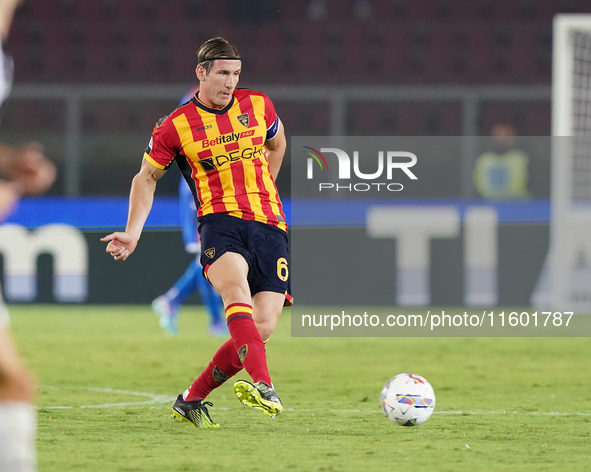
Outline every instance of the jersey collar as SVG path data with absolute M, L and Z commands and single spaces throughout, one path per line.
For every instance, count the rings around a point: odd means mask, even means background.
M 197 107 L 207 112 L 212 113 L 218 115 L 222 115 L 226 113 L 230 109 L 234 103 L 235 99 L 234 95 L 232 95 L 232 99 L 225 107 L 221 109 L 217 109 L 209 107 L 202 102 L 197 98 L 197 92 L 193 96 L 192 101 Z

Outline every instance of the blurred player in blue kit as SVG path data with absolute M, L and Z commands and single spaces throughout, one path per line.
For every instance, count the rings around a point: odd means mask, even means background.
M 185 180 L 181 177 L 179 185 L 179 200 L 183 239 L 186 251 L 196 256 L 183 274 L 171 288 L 164 294 L 155 299 L 152 303 L 152 308 L 160 320 L 160 325 L 169 335 L 174 336 L 178 334 L 178 318 L 181 306 L 191 294 L 198 290 L 210 317 L 209 332 L 214 336 L 229 336 L 225 318 L 223 303 L 221 297 L 217 292 L 202 275 L 203 268 L 199 262 L 201 254 L 201 245 L 198 237 L 197 226 L 197 210 L 194 198 Z M 188 102 L 198 92 L 198 87 L 194 87 L 181 99 L 180 104 Z
M 186 251 L 196 257 L 177 281 L 172 288 L 152 302 L 152 307 L 160 320 L 160 325 L 169 335 L 174 336 L 178 334 L 178 318 L 181 306 L 191 294 L 198 290 L 210 317 L 209 332 L 215 336 L 230 336 L 225 321 L 225 316 L 223 304 L 221 297 L 217 292 L 202 275 L 202 267 L 199 261 L 201 254 L 201 245 L 198 238 L 197 227 L 197 211 L 192 193 L 182 177 L 179 186 L 179 199 L 183 238 Z

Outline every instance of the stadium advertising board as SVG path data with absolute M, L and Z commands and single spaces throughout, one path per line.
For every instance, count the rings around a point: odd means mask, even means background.
M 375 306 L 528 304 L 543 264 L 548 244 L 549 204 L 543 200 L 517 203 L 503 202 L 487 205 L 482 202 L 456 199 L 397 199 L 359 198 L 335 199 L 301 198 L 296 195 L 292 201 L 285 199 L 286 216 L 293 222 L 290 234 L 292 245 L 291 267 L 298 305 L 366 304 Z M 0 252 L 3 260 L 4 294 L 9 302 L 148 303 L 178 276 L 178 268 L 188 263 L 190 257 L 184 252 L 180 233 L 176 198 L 157 198 L 137 254 L 125 264 L 115 265 L 105 254 L 99 239 L 106 231 L 124 227 L 127 210 L 127 198 L 101 198 L 61 199 L 23 199 L 19 208 L 0 229 Z M 158 276 L 154 277 L 150 256 L 158 259 Z

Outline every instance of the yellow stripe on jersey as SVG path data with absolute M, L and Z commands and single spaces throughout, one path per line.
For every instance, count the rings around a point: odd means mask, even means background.
M 242 159 L 243 167 L 243 171 L 245 188 L 249 202 L 251 206 L 251 209 L 255 215 L 255 220 L 265 223 L 269 220 L 264 215 L 259 194 L 260 190 L 256 184 L 256 176 L 255 163 L 253 159 Z M 244 126 L 240 123 L 235 114 L 229 116 L 233 129 L 239 129 Z M 267 133 L 264 129 L 263 133 Z
M 270 204 L 272 211 L 274 215 L 280 215 L 281 213 L 280 209 L 278 204 L 271 202 L 279 201 L 279 197 L 276 189 L 275 184 L 269 171 L 266 165 L 267 172 L 263 172 L 263 182 L 266 189 L 269 193 Z M 261 110 L 265 110 L 265 105 L 263 96 L 256 96 L 252 95 L 254 96 L 250 96 L 254 108 L 260 107 Z M 286 225 L 279 225 L 286 228 Z M 265 158 L 266 161 L 266 155 Z
M 259 191 L 256 185 L 256 169 L 255 171 L 256 164 L 253 160 L 244 161 L 244 175 L 247 194 L 250 204 L 255 216 L 255 220 L 264 223 L 268 223 L 268 218 L 264 215 L 261 202 Z M 263 160 L 263 157 L 258 158 Z
M 187 158 L 190 162 L 192 169 L 198 168 L 200 164 L 193 159 L 197 159 L 197 153 L 200 148 L 196 142 L 194 141 L 190 125 L 185 115 L 181 114 L 173 119 L 173 123 L 180 139 L 182 147 L 186 156 L 192 156 Z M 195 172 L 193 169 L 192 176 L 198 187 L 198 191 L 201 196 L 201 201 L 206 202 L 203 206 L 203 210 L 211 207 L 211 191 L 210 189 L 207 175 L 203 172 Z
M 222 186 L 223 198 L 223 202 L 229 214 L 241 218 L 242 212 L 236 199 L 232 171 L 231 164 L 222 166 L 218 169 L 220 182 Z M 214 115 L 198 108 L 196 108 L 204 123 L 208 123 L 212 126 L 206 130 L 207 139 L 213 139 L 223 134 L 220 130 Z M 224 143 L 221 143 L 210 147 L 214 157 L 215 156 L 227 154 Z M 228 112 L 229 115 L 237 106 L 237 99 L 234 104 Z M 206 208 L 203 208 L 203 214 L 207 214 Z
M 145 153 L 144 154 L 144 159 L 146 160 L 155 167 L 162 170 L 166 167 L 156 162 L 149 154 Z
M 280 215 L 281 213 L 279 206 L 276 202 L 279 198 L 276 190 L 275 185 L 270 174 L 271 173 L 264 173 L 263 178 L 265 186 L 269 191 L 270 203 L 269 203 L 272 209 L 274 215 Z M 280 223 L 280 226 L 283 230 L 287 227 L 285 223 Z

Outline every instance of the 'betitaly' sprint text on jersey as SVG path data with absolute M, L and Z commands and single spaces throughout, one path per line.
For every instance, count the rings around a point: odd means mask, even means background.
M 198 217 L 219 212 L 247 220 L 255 220 L 287 230 L 281 202 L 273 178 L 270 173 L 264 142 L 275 137 L 279 127 L 279 121 L 272 102 L 265 94 L 249 90 L 236 89 L 230 103 L 222 109 L 211 109 L 194 97 L 159 122 L 152 133 L 152 139 L 143 157 L 159 169 L 167 169 L 175 159 L 199 204 Z

